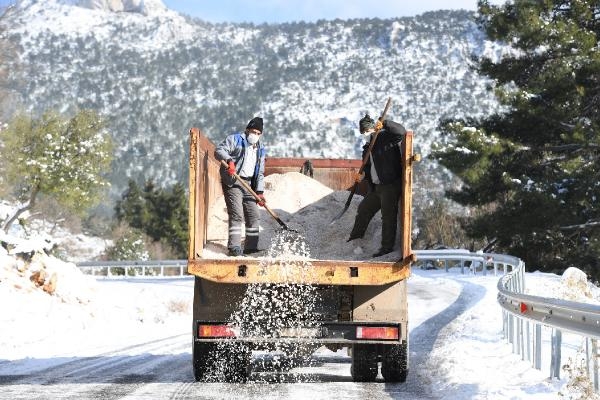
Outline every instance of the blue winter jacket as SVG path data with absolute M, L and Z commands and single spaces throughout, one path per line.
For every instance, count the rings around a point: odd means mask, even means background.
M 214 155 L 218 161 L 222 160 L 226 161 L 233 160 L 236 166 L 236 173 L 239 173 L 240 169 L 243 164 L 245 153 L 245 148 L 253 146 L 248 142 L 244 132 L 236 132 L 226 137 L 216 148 Z M 258 194 L 264 193 L 264 174 L 266 150 L 261 141 L 257 142 L 257 161 L 254 170 L 254 174 L 251 180 L 251 188 Z M 220 170 L 221 179 L 224 184 L 230 187 L 235 183 L 235 178 L 228 174 L 226 168 L 222 166 Z

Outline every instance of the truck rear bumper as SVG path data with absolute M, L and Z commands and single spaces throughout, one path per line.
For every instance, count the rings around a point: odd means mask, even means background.
M 216 335 L 212 336 L 205 328 L 208 326 L 225 327 L 225 323 L 210 321 L 196 321 L 194 336 L 196 342 L 221 342 L 225 341 L 261 344 L 300 344 L 304 343 L 311 344 L 348 344 L 402 344 L 402 333 L 403 325 L 399 323 L 346 322 L 325 322 L 316 327 L 309 327 L 281 329 L 271 335 L 259 336 L 248 336 L 235 327 L 230 327 L 226 334 L 220 329 L 215 331 Z

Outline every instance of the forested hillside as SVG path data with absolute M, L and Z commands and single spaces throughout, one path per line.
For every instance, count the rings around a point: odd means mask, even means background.
M 105 117 L 117 151 L 111 177 L 113 196 L 121 193 L 130 177 L 140 182 L 150 178 L 159 184 L 173 184 L 186 178 L 188 129 L 197 125 L 216 142 L 234 129 L 242 129 L 251 117 L 261 114 L 265 120 L 265 137 L 271 156 L 358 158 L 362 142 L 356 130 L 357 121 L 366 111 L 377 116 L 389 95 L 394 99 L 389 116 L 415 131 L 417 150 L 428 155 L 431 144 L 441 139 L 437 127 L 440 118 L 486 115 L 499 108 L 492 94 L 486 90 L 486 82 L 470 69 L 471 56 L 485 54 L 496 59 L 504 49 L 487 41 L 475 26 L 473 13 L 462 11 L 440 11 L 409 18 L 339 20 L 274 25 L 230 24 L 212 24 L 182 16 L 168 10 L 146 14 L 92 10 L 56 0 L 39 1 L 27 0 L 8 14 L 8 36 L 18 52 L 11 77 L 12 94 L 20 108 L 37 113 L 52 108 L 62 112 L 91 107 Z M 432 160 L 420 164 L 416 176 L 417 198 L 433 188 L 439 193 L 451 180 Z

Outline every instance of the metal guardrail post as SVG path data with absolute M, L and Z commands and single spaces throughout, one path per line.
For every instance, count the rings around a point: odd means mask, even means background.
M 531 324 L 529 321 L 525 321 L 526 325 L 525 326 L 525 336 L 527 340 L 525 344 L 525 348 L 527 352 L 527 361 L 531 362 L 531 341 L 532 343 L 531 336 L 531 332 L 530 328 Z
M 535 369 L 541 370 L 541 325 L 537 323 L 535 325 L 535 337 L 534 360 L 533 365 Z
M 519 317 L 518 322 L 518 334 L 519 348 L 519 352 L 521 356 L 521 360 L 525 361 L 525 342 L 524 327 L 524 323 L 525 321 Z
M 503 333 L 504 339 L 508 341 L 508 314 L 507 312 L 503 310 L 502 317 L 503 329 Z
M 587 370 L 590 378 L 591 383 L 597 393 L 600 385 L 599 382 L 599 359 L 600 355 L 598 351 L 598 341 L 595 339 L 588 338 L 585 345 Z
M 509 315 L 509 341 L 512 345 L 512 349 L 513 353 L 517 353 L 516 343 L 515 336 L 515 318 L 513 315 Z
M 560 379 L 560 372 L 561 354 L 562 336 L 562 332 L 558 329 L 554 328 L 552 329 L 551 348 L 551 354 L 550 377 Z

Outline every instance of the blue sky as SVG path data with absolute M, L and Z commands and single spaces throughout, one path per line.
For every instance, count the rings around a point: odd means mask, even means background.
M 477 0 L 420 0 L 416 1 L 388 0 L 162 0 L 167 7 L 176 11 L 211 22 L 231 22 L 276 23 L 298 21 L 314 22 L 319 19 L 331 20 L 337 18 L 345 19 L 356 18 L 391 18 L 405 16 L 413 16 L 428 11 L 444 9 L 458 9 L 475 10 Z M 16 2 L 14 0 L 0 0 L 0 7 Z M 501 4 L 504 0 L 490 0 L 494 4 Z
M 413 16 L 427 11 L 443 9 L 460 9 L 475 10 L 477 0 L 426 0 L 412 1 L 390 0 L 163 0 L 164 4 L 171 9 L 189 15 L 211 22 L 234 22 L 273 23 L 297 21 L 303 20 L 309 22 L 324 19 L 330 20 L 337 18 L 345 19 L 354 18 L 391 18 L 403 16 Z M 491 3 L 500 3 L 497 0 Z

